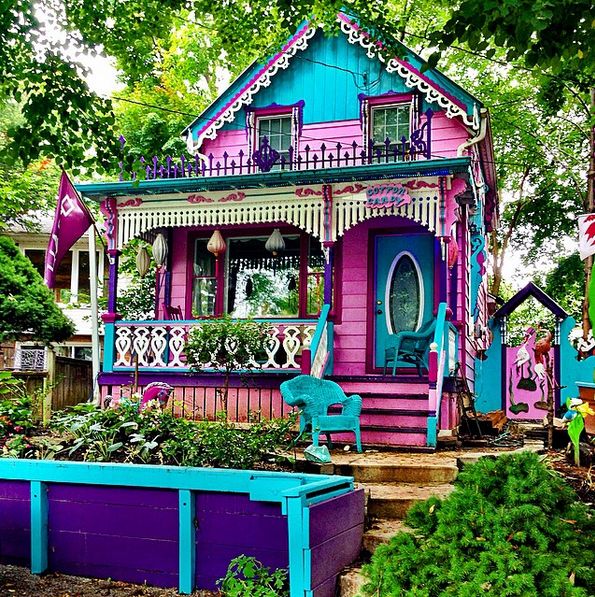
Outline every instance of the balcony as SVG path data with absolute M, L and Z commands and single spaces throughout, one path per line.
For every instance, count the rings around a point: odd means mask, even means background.
M 250 155 L 241 150 L 235 156 L 225 152 L 220 156 L 216 156 L 212 153 L 206 156 L 187 156 L 183 155 L 179 158 L 167 157 L 161 162 L 156 156 L 149 160 L 141 157 L 133 164 L 130 171 L 125 171 L 121 162 L 120 180 L 133 180 L 137 179 L 154 180 L 192 178 L 207 178 L 223 176 L 249 175 L 273 172 L 294 171 L 308 171 L 363 166 L 374 164 L 391 164 L 432 159 L 432 142 L 431 127 L 433 111 L 429 109 L 424 113 L 425 119 L 419 128 L 413 131 L 408 139 L 404 137 L 397 141 L 387 139 L 379 145 L 370 140 L 367 144 L 361 144 L 355 140 L 350 144 L 327 145 L 323 143 L 316 149 L 307 144 L 298 150 L 290 146 L 286 155 L 282 155 L 269 145 L 265 136 L 259 148 Z

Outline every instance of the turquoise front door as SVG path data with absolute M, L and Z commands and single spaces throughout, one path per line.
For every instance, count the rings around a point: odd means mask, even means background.
M 374 342 L 375 351 L 374 362 L 376 367 L 384 367 L 385 345 L 388 336 L 406 330 L 414 331 L 433 318 L 434 299 L 434 237 L 430 234 L 405 234 L 376 236 L 375 247 L 375 277 Z

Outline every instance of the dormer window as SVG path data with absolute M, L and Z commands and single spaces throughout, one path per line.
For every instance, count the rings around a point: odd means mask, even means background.
M 292 169 L 298 152 L 299 138 L 302 126 L 304 102 L 300 101 L 295 104 L 286 106 L 274 104 L 261 108 L 251 108 L 246 110 L 246 121 L 247 137 L 249 144 L 249 152 L 256 172 L 267 172 L 273 170 L 287 170 Z M 272 162 L 271 149 L 276 160 Z M 266 137 L 266 144 L 263 143 Z
M 364 145 L 368 149 L 370 162 L 391 162 L 411 159 L 410 150 L 410 138 L 417 125 L 419 109 L 419 97 L 409 94 L 389 93 L 379 96 L 359 96 L 363 137 L 362 141 Z
M 269 146 L 280 154 L 278 162 L 274 165 L 272 169 L 279 169 L 281 164 L 285 164 L 285 168 L 289 168 L 290 164 L 289 148 L 292 146 L 291 115 L 274 116 L 257 118 L 257 139 L 256 150 L 261 146 L 265 137 L 266 137 Z
M 390 150 L 394 149 L 397 145 L 402 145 L 402 139 L 405 138 L 407 144 L 409 144 L 411 116 L 411 103 L 381 106 L 372 107 L 371 129 L 374 148 L 386 149 L 386 139 L 390 140 Z

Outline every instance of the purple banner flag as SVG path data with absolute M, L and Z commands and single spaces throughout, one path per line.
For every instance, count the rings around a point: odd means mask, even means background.
M 61 177 L 55 214 L 52 230 L 46 254 L 44 279 L 47 286 L 52 289 L 55 284 L 55 276 L 60 263 L 68 251 L 83 235 L 94 222 L 93 218 L 88 209 L 79 196 L 64 170 Z

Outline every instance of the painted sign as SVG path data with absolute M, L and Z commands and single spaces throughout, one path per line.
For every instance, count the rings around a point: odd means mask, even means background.
M 383 185 L 377 185 L 370 187 L 366 190 L 366 207 L 375 209 L 396 207 L 400 207 L 409 204 L 412 200 L 405 187 L 400 184 L 387 184 Z

